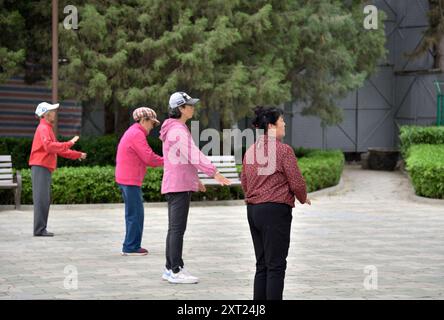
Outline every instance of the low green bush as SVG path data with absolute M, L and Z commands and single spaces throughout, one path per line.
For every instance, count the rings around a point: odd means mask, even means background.
M 94 167 L 66 167 L 58 168 L 52 175 L 52 198 L 54 204 L 108 203 L 119 203 L 123 201 L 115 179 L 115 166 L 96 166 Z M 307 188 L 310 192 L 335 185 L 339 182 L 344 163 L 344 157 L 341 151 L 323 151 L 309 150 L 299 160 L 299 167 L 307 182 Z M 142 187 L 145 202 L 156 202 L 165 201 L 164 196 L 160 194 L 163 168 L 148 168 Z M 207 192 L 203 193 L 199 192 L 193 193 L 192 200 L 220 200 L 243 199 L 243 193 L 240 186 L 225 187 L 213 186 L 207 186 Z M 31 172 L 30 168 L 21 170 L 23 182 L 22 204 L 32 204 L 32 195 Z M 11 190 L 0 190 L 0 204 L 13 204 L 13 194 Z M 242 166 L 237 166 L 239 173 Z
M 400 129 L 400 136 L 399 134 L 400 142 L 400 147 L 401 153 L 404 159 L 407 159 L 409 154 L 408 153 L 409 149 L 412 145 L 421 144 L 444 144 L 444 127 L 432 126 L 425 127 L 423 126 L 402 126 Z
M 123 200 L 119 189 L 115 181 L 115 167 L 110 166 L 100 167 L 63 167 L 56 170 L 52 175 L 52 203 L 57 204 L 107 203 L 121 203 Z M 161 193 L 161 185 L 163 174 L 163 168 L 149 168 L 143 182 L 142 187 L 143 196 L 146 202 L 158 202 L 165 201 L 164 197 Z M 221 200 L 238 199 L 242 197 L 242 191 L 240 187 L 221 188 L 216 186 L 208 186 L 206 193 L 193 193 L 192 200 Z M 31 169 L 21 169 L 23 187 L 21 200 L 23 204 L 32 204 L 32 194 Z M 0 190 L 0 204 L 12 204 L 14 203 L 12 190 Z
M 89 157 L 84 161 L 75 161 L 58 157 L 58 167 L 77 167 L 110 166 L 114 166 L 119 139 L 113 135 L 107 135 L 109 136 L 89 137 L 81 137 L 79 141 L 74 145 L 73 150 L 80 150 L 87 153 Z M 0 137 L 0 155 L 12 155 L 13 164 L 15 168 L 20 169 L 29 168 L 28 163 L 32 145 L 32 138 L 18 138 Z M 149 144 L 155 153 L 162 155 L 162 144 L 160 139 L 150 136 L 147 139 Z M 71 138 L 59 137 L 59 141 L 67 141 Z
M 407 170 L 411 178 L 416 194 L 422 196 L 431 198 L 444 199 L 444 144 L 440 145 L 420 144 L 411 146 L 409 152 L 409 156 L 406 162 L 407 166 Z
M 305 150 L 305 151 L 302 157 L 298 158 L 298 164 L 306 182 L 308 192 L 311 192 L 337 185 L 339 183 L 342 173 L 345 161 L 342 151 L 338 150 L 327 151 L 313 150 Z

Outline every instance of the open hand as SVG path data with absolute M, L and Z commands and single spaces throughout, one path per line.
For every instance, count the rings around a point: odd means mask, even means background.
M 201 192 L 206 192 L 206 188 L 204 184 L 203 183 L 199 181 L 198 191 L 199 190 Z
M 223 186 L 226 186 L 231 185 L 231 181 L 222 175 L 221 175 L 218 171 L 214 177 L 214 179 L 218 182 Z
M 86 153 L 81 153 L 81 155 L 79 159 L 80 161 L 86 159 L 87 155 Z
M 79 136 L 75 136 L 69 141 L 72 142 L 74 144 L 79 140 Z

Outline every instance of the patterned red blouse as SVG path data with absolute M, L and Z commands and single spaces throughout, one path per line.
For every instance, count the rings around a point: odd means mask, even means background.
M 307 198 L 306 185 L 305 181 L 298 167 L 297 159 L 291 147 L 275 138 L 267 135 L 263 135 L 258 139 L 256 143 L 249 148 L 244 156 L 241 177 L 241 183 L 245 195 L 245 199 L 248 204 L 256 204 L 270 202 L 287 204 L 294 208 L 295 197 L 303 205 Z

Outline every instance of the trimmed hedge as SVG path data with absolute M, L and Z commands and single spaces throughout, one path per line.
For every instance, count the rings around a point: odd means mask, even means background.
M 114 166 L 95 167 L 65 167 L 57 169 L 52 176 L 52 198 L 54 204 L 108 203 L 121 203 L 123 200 L 114 179 Z M 304 154 L 299 156 L 299 166 L 307 182 L 307 188 L 309 192 L 336 185 L 339 181 L 342 173 L 344 162 L 344 157 L 341 151 L 327 151 L 305 150 Z M 145 202 L 153 202 L 166 201 L 160 193 L 163 168 L 148 168 L 142 188 Z M 228 188 L 223 188 L 216 186 L 207 186 L 207 193 L 193 193 L 192 200 L 219 200 L 242 199 L 243 193 L 240 186 L 235 186 Z M 21 170 L 23 181 L 22 204 L 32 204 L 32 196 L 31 173 L 30 169 Z M 13 194 L 11 190 L 0 190 L 0 204 L 13 204 Z M 241 166 L 238 166 L 238 171 L 241 172 Z
M 415 126 L 402 126 L 400 129 L 400 145 L 401 153 L 404 159 L 407 159 L 409 155 L 408 153 L 409 149 L 412 145 L 421 144 L 444 144 L 444 127 L 432 126 L 427 127 Z
M 107 203 L 121 203 L 123 200 L 119 189 L 115 181 L 115 167 L 110 166 L 102 167 L 81 167 L 77 168 L 71 167 L 65 167 L 57 169 L 52 175 L 52 203 L 57 204 Z M 160 193 L 160 189 L 163 170 L 160 168 L 150 168 L 147 172 L 142 186 L 145 202 L 163 201 L 163 197 Z M 23 184 L 22 199 L 22 204 L 32 204 L 32 193 L 31 172 L 30 168 L 21 170 Z M 12 191 L 8 190 L 0 190 L 0 203 L 13 204 Z
M 345 161 L 344 155 L 341 150 L 326 151 L 302 149 L 297 149 L 295 152 L 298 158 L 298 164 L 307 184 L 307 191 L 311 192 L 333 186 L 337 185 L 339 183 L 342 173 Z
M 107 203 L 121 203 L 123 200 L 119 189 L 115 181 L 115 167 L 110 166 L 102 167 L 65 167 L 57 169 L 52 175 L 52 203 L 57 204 Z M 142 187 L 143 196 L 146 202 L 158 202 L 165 201 L 164 196 L 160 193 L 163 170 L 162 168 L 148 168 Z M 192 200 L 196 201 L 201 200 L 221 200 L 238 199 L 243 197 L 243 195 L 241 187 L 235 186 L 228 188 L 222 188 L 215 186 L 207 186 L 207 192 L 203 193 L 193 193 Z M 22 197 L 22 204 L 32 204 L 32 194 L 31 169 L 21 170 L 23 184 Z M 13 204 L 13 194 L 12 190 L 0 190 L 0 204 Z
M 58 157 L 58 167 L 77 167 L 110 166 L 114 166 L 119 138 L 113 135 L 107 135 L 109 136 L 91 137 L 80 137 L 79 141 L 74 145 L 73 150 L 80 150 L 87 153 L 89 157 L 84 161 L 74 161 L 60 157 Z M 32 138 L 18 138 L 0 137 L 0 155 L 12 155 L 13 164 L 15 168 L 20 169 L 29 168 L 28 163 L 32 145 Z M 162 144 L 160 139 L 150 136 L 147 139 L 149 144 L 155 153 L 162 155 Z M 59 137 L 59 141 L 67 141 L 71 138 Z
M 422 196 L 431 198 L 444 199 L 444 144 L 438 145 L 421 144 L 410 146 L 409 155 L 406 162 L 408 171 L 412 181 L 416 194 Z

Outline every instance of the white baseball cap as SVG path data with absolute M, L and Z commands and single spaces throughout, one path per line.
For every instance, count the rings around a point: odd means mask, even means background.
M 37 107 L 35 113 L 38 117 L 40 117 L 42 116 L 48 111 L 57 109 L 59 106 L 59 104 L 50 104 L 46 102 L 41 102 Z
M 176 108 L 183 105 L 194 105 L 200 101 L 200 100 L 195 98 L 191 98 L 187 93 L 183 92 L 175 92 L 170 96 L 169 103 L 169 107 L 172 109 Z

